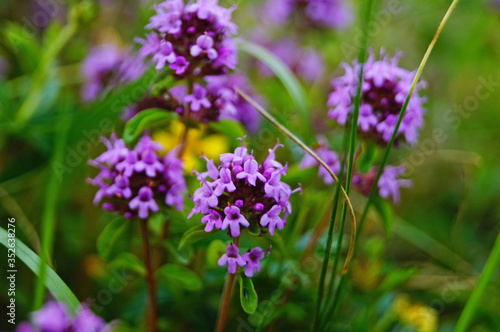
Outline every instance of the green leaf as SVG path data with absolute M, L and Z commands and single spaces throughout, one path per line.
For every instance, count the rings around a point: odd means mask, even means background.
M 123 234 L 125 229 L 130 225 L 130 221 L 122 217 L 118 217 L 107 225 L 103 230 L 97 239 L 97 249 L 100 256 L 106 259 L 108 258 L 114 244 L 119 237 Z
M 174 119 L 178 117 L 177 113 L 168 111 L 161 109 L 156 108 L 152 108 L 140 112 L 126 123 L 124 131 L 123 137 L 126 143 L 130 143 L 132 142 L 143 133 L 143 131 L 147 129 L 152 127 L 161 126 L 167 124 Z
M 254 57 L 264 63 L 270 70 L 274 72 L 281 81 L 289 93 L 300 114 L 302 124 L 302 128 L 306 134 L 308 134 L 310 130 L 310 117 L 306 95 L 301 85 L 295 76 L 287 66 L 277 57 L 271 52 L 263 47 L 248 41 L 239 41 L 238 46 L 240 50 Z M 304 137 L 311 137 L 310 135 L 304 135 Z
M 238 279 L 240 286 L 240 300 L 243 310 L 248 314 L 252 314 L 256 311 L 258 304 L 258 297 L 253 284 L 252 279 L 242 274 L 238 275 Z
M 142 276 L 146 275 L 146 269 L 143 262 L 135 255 L 131 253 L 121 253 L 111 262 L 109 263 L 109 267 L 114 268 L 112 269 L 125 268 L 135 272 Z
M 387 236 L 391 235 L 392 233 L 394 221 L 394 217 L 393 215 L 392 208 L 389 203 L 388 203 L 383 199 L 381 197 L 377 196 L 378 197 L 374 197 L 373 202 L 375 208 L 380 217 L 383 226 Z
M 185 232 L 182 236 L 178 246 L 178 250 L 180 250 L 191 244 L 201 240 L 207 237 L 213 233 L 209 232 L 205 232 L 204 229 L 205 225 L 201 224 L 196 226 L 192 227 Z
M 208 266 L 214 268 L 218 266 L 218 261 L 222 255 L 226 252 L 226 244 L 220 240 L 216 239 L 217 240 L 214 240 L 208 245 L 207 250 L 206 259 L 207 257 L 206 263 L 207 261 Z
M 165 264 L 158 269 L 156 273 L 158 277 L 163 277 L 169 279 L 185 289 L 194 291 L 198 290 L 202 288 L 202 282 L 198 275 L 191 270 L 185 267 L 173 264 Z
M 232 141 L 234 141 L 238 138 L 244 137 L 247 133 L 243 125 L 239 122 L 231 120 L 222 120 L 217 122 L 213 122 L 210 124 L 210 128 L 219 133 L 222 133 Z
M 367 141 L 363 142 L 363 149 L 361 154 L 356 163 L 356 167 L 360 172 L 365 173 L 372 167 L 376 157 L 377 153 L 377 146 L 375 142 L 370 140 L 371 141 Z
M 50 267 L 46 266 L 46 272 L 45 285 L 49 290 L 56 300 L 67 304 L 70 310 L 74 313 L 76 313 L 80 307 L 79 301 L 62 279 Z M 40 269 L 40 258 L 30 249 L 18 239 L 15 240 L 15 253 L 18 258 L 25 263 L 28 268 L 38 276 Z M 0 227 L 0 241 L 5 247 L 10 248 L 8 240 L 8 232 L 4 229 Z

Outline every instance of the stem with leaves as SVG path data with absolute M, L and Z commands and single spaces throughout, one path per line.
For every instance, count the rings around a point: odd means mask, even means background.
M 148 290 L 149 307 L 148 324 L 150 332 L 157 332 L 157 309 L 156 290 L 154 274 L 153 266 L 151 256 L 151 248 L 149 236 L 148 223 L 148 219 L 145 220 L 140 220 L 141 230 L 143 239 L 143 243 L 144 257 L 147 273 L 146 279 Z
M 355 249 L 365 220 L 372 203 L 377 194 L 378 182 L 386 164 L 388 157 L 393 146 L 401 124 L 416 85 L 420 78 L 422 72 L 433 49 L 437 40 L 453 11 L 458 3 L 459 0 L 453 0 L 442 20 L 436 32 L 423 57 L 412 82 L 410 90 L 404 102 L 398 117 L 396 125 L 384 153 L 367 201 L 360 219 L 354 245 L 354 251 Z M 326 319 L 334 314 L 337 304 L 339 303 L 341 294 L 347 278 L 348 273 L 343 273 L 336 290 L 333 302 L 326 311 L 324 324 L 327 324 Z
M 216 326 L 215 331 L 218 332 L 223 332 L 225 328 L 229 311 L 230 304 L 231 300 L 232 291 L 236 275 L 228 272 L 226 278 L 221 298 Z M 234 238 L 234 244 L 239 248 L 240 237 Z

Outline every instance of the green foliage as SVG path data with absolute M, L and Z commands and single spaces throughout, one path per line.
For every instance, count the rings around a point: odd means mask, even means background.
M 140 136 L 147 129 L 154 128 L 159 126 L 163 126 L 167 125 L 171 121 L 178 118 L 178 114 L 174 112 L 168 112 L 164 110 L 160 109 L 148 109 L 142 111 L 136 115 L 126 123 L 123 134 L 123 138 L 126 143 L 130 144 Z
M 201 224 L 200 225 L 194 226 L 189 229 L 183 234 L 181 238 L 178 246 L 178 250 L 180 250 L 184 248 L 189 245 L 201 240 L 211 235 L 210 231 L 209 233 L 204 231 L 205 225 Z
M 202 282 L 198 275 L 191 270 L 185 267 L 173 264 L 165 264 L 159 268 L 156 272 L 157 278 L 166 278 L 172 287 L 176 287 L 178 285 L 186 290 L 195 291 L 202 289 Z
M 256 292 L 251 278 L 249 278 L 243 274 L 239 274 L 237 276 L 240 288 L 240 299 L 241 305 L 244 311 L 248 314 L 252 314 L 256 311 L 258 304 L 258 297 Z
M 47 273 L 44 282 L 45 285 L 54 297 L 57 300 L 67 304 L 70 309 L 73 313 L 77 311 L 80 306 L 80 303 L 74 294 L 57 274 L 48 266 L 46 268 Z M 35 275 L 39 275 L 41 260 L 37 255 L 22 242 L 18 239 L 15 240 L 15 253 L 18 258 L 23 261 L 26 265 Z M 9 239 L 8 232 L 4 229 L 0 227 L 0 242 L 7 248 L 11 248 L 8 239 Z
M 109 267 L 114 269 L 125 268 L 138 274 L 142 276 L 146 276 L 146 269 L 143 262 L 135 254 L 124 252 L 126 253 L 121 253 L 109 263 Z
M 375 197 L 373 200 L 373 205 L 380 218 L 380 220 L 386 233 L 388 236 L 392 234 L 394 221 L 393 213 L 392 208 L 389 203 L 380 197 Z
M 100 234 L 97 239 L 97 249 L 100 256 L 106 259 L 109 258 L 111 252 L 116 242 L 120 239 L 121 235 L 125 233 L 126 229 L 130 226 L 133 221 L 128 220 L 123 217 L 118 217 L 106 225 Z

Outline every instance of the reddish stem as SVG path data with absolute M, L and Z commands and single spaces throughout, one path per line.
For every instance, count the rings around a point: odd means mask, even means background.
M 154 272 L 152 264 L 150 246 L 148 226 L 148 219 L 140 221 L 143 240 L 144 258 L 146 266 L 147 272 L 146 280 L 148 289 L 149 305 L 149 332 L 157 332 L 157 307 Z

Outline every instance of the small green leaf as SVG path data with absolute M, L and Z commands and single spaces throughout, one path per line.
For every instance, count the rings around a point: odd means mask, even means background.
M 371 141 L 367 141 L 363 142 L 363 149 L 361 154 L 356 163 L 356 167 L 360 172 L 365 173 L 373 166 L 374 161 L 377 154 L 377 146 L 375 142 L 370 140 Z
M 253 284 L 252 279 L 242 274 L 238 275 L 238 279 L 240 286 L 240 300 L 243 310 L 248 314 L 252 314 L 256 311 L 258 304 L 258 297 Z
M 202 282 L 199 276 L 191 270 L 185 267 L 173 264 L 165 264 L 158 269 L 156 273 L 158 278 L 166 278 L 182 287 L 188 290 L 196 291 L 202 288 Z M 175 288 L 175 284 L 173 285 Z
M 212 234 L 212 233 L 204 231 L 204 229 L 205 225 L 201 224 L 196 226 L 192 227 L 185 232 L 182 236 L 178 246 L 178 250 L 180 250 L 191 244 L 201 240 L 207 237 Z
M 216 239 L 211 242 L 208 247 L 206 256 L 207 258 L 207 262 L 208 266 L 214 268 L 218 266 L 218 261 L 222 255 L 226 252 L 226 244 L 220 240 Z
M 111 262 L 109 263 L 109 267 L 114 269 L 123 268 L 133 271 L 143 276 L 146 274 L 146 269 L 143 262 L 135 255 L 131 253 L 121 253 Z
M 380 217 L 383 226 L 387 236 L 391 235 L 392 233 L 393 226 L 394 222 L 393 211 L 392 213 L 392 208 L 389 203 L 388 203 L 383 199 L 381 197 L 377 196 L 378 197 L 374 197 L 373 202 L 375 208 Z
M 144 110 L 140 112 L 126 123 L 124 131 L 123 137 L 126 143 L 131 143 L 147 129 L 153 127 L 159 126 L 167 124 L 174 119 L 178 117 L 177 113 L 168 111 L 162 109 L 152 108 L 153 109 Z
M 108 258 L 112 248 L 117 239 L 123 234 L 125 229 L 130 225 L 130 221 L 122 217 L 118 217 L 107 225 L 103 230 L 97 239 L 97 249 L 100 256 L 106 259 Z
M 45 285 L 57 301 L 66 303 L 72 312 L 76 313 L 80 307 L 79 301 L 62 279 L 58 276 L 54 270 L 47 266 L 46 269 Z M 30 270 L 38 276 L 40 269 L 40 258 L 29 248 L 22 242 L 16 238 L 15 243 L 15 253 L 18 258 L 25 263 Z M 8 232 L 4 229 L 0 227 L 0 242 L 7 248 L 13 248 L 9 244 L 9 239 Z
M 222 120 L 217 122 L 213 122 L 210 124 L 210 128 L 219 133 L 223 134 L 231 140 L 229 141 L 236 141 L 237 138 L 241 138 L 247 134 L 245 129 L 241 123 L 236 121 L 230 120 Z

